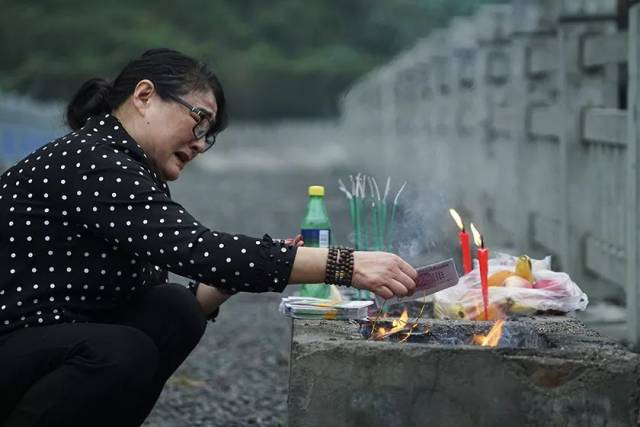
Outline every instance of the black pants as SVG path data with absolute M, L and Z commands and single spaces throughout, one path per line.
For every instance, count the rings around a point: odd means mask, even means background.
M 159 396 L 166 381 L 198 343 L 204 332 L 206 321 L 193 294 L 182 285 L 170 284 L 153 287 L 143 296 L 122 308 L 103 316 L 95 323 L 70 323 L 21 329 L 0 337 L 0 424 L 7 427 L 48 426 L 139 426 L 149 414 Z

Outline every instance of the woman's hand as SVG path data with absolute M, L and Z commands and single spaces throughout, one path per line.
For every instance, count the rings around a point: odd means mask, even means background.
M 417 273 L 414 268 L 395 254 L 380 252 L 356 251 L 354 255 L 354 267 L 352 279 L 353 286 L 360 289 L 369 290 L 383 298 L 387 299 L 396 296 L 405 296 L 413 294 L 416 284 Z M 289 280 L 290 284 L 317 283 L 324 281 L 326 271 L 328 248 L 318 248 L 300 247 L 296 255 Z
M 301 234 L 299 234 L 294 238 L 288 238 L 283 241 L 287 244 L 299 247 L 304 245 L 304 240 L 303 242 Z
M 398 256 L 390 253 L 382 252 L 356 251 L 354 254 L 354 269 L 352 279 L 353 286 L 360 289 L 368 290 L 385 299 L 395 296 L 401 297 L 413 294 L 416 284 L 417 273 L 414 268 Z

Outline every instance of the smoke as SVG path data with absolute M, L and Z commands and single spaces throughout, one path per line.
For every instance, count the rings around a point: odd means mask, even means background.
M 457 228 L 451 220 L 448 211 L 452 203 L 444 192 L 431 186 L 410 181 L 403 196 L 399 201 L 394 235 L 392 239 L 394 251 L 404 259 L 414 265 L 422 265 L 436 261 L 456 255 Z
M 387 193 L 387 222 L 386 241 L 387 249 L 397 254 L 414 266 L 420 266 L 449 258 L 459 257 L 458 236 L 458 229 L 449 214 L 449 208 L 454 207 L 453 203 L 445 192 L 441 188 L 431 184 L 425 184 L 415 177 L 407 181 L 404 189 L 400 192 L 404 181 L 393 178 L 379 181 L 385 182 L 381 196 Z M 363 220 L 361 226 L 364 233 L 369 235 L 368 241 L 371 245 L 371 197 L 378 198 L 376 191 L 372 197 L 370 185 L 367 185 L 367 190 L 361 194 L 367 200 L 363 205 L 364 211 L 362 216 Z M 344 180 L 339 186 L 348 199 L 354 191 L 354 184 L 348 186 L 348 181 Z M 351 231 L 347 237 L 350 242 L 355 243 L 355 234 Z M 398 205 L 393 209 L 393 202 L 397 195 Z M 390 188 L 386 187 L 389 180 Z

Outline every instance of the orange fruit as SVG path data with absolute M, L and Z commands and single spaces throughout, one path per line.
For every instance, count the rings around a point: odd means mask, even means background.
M 515 275 L 515 273 L 510 271 L 504 270 L 503 270 L 495 273 L 494 273 L 488 277 L 488 286 L 502 286 L 505 280 L 509 277 Z

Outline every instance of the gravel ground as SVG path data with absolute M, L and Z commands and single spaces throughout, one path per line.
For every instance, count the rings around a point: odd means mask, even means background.
M 276 312 L 281 295 L 271 294 L 258 295 L 240 294 L 226 302 L 217 321 L 208 325 L 206 333 L 199 345 L 169 381 L 154 409 L 144 426 L 244 426 L 248 425 L 267 426 L 286 425 L 289 353 L 290 343 L 290 320 Z

